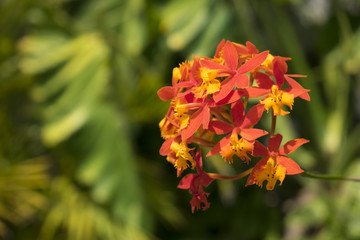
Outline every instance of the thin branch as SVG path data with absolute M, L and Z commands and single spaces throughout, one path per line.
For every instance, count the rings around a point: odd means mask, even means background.
M 193 136 L 191 140 L 192 142 L 197 144 L 200 145 L 208 147 L 213 147 L 217 144 L 216 143 L 205 139 L 197 136 Z
M 233 176 L 227 176 L 215 173 L 207 173 L 210 177 L 214 179 L 229 180 L 236 180 L 244 177 L 250 174 L 253 169 L 252 167 L 251 169 L 249 169 L 237 175 Z
M 221 112 L 214 111 L 212 112 L 217 119 L 221 121 L 230 124 L 228 125 L 232 125 L 232 122 L 225 118 L 221 113 Z
M 316 174 L 305 171 L 301 174 L 301 176 L 311 178 L 321 179 L 328 180 L 338 180 L 349 181 L 353 181 L 360 182 L 360 178 L 351 177 L 337 176 L 330 175 Z
M 272 108 L 271 116 L 272 114 L 271 123 L 271 127 L 270 136 L 273 136 L 275 132 L 276 124 L 276 116 L 274 115 L 274 111 Z

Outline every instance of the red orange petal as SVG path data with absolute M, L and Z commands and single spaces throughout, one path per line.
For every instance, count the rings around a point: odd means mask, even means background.
M 165 156 L 171 153 L 171 149 L 170 147 L 172 143 L 174 140 L 174 138 L 170 138 L 166 140 L 165 140 L 161 147 L 159 151 L 160 155 Z
M 247 41 L 246 44 L 247 49 L 249 54 L 257 54 L 259 52 L 255 45 L 253 44 L 249 41 Z
M 236 70 L 238 63 L 238 54 L 233 44 L 229 41 L 227 41 L 224 47 L 223 53 L 223 57 L 225 61 L 225 62 L 229 67 L 230 69 L 235 70 Z
M 235 84 L 235 80 L 232 76 L 228 78 L 221 83 L 221 87 L 220 91 L 213 94 L 213 99 L 217 102 L 223 99 L 230 93 L 233 88 Z
M 191 183 L 196 175 L 197 174 L 188 174 L 184 176 L 180 181 L 180 182 L 177 187 L 181 189 L 189 189 L 191 185 Z
M 162 101 L 167 101 L 171 100 L 175 97 L 177 93 L 176 88 L 175 88 L 171 86 L 164 86 L 166 87 L 162 87 L 159 91 L 158 89 L 157 94 Z
M 255 76 L 255 81 L 259 87 L 259 88 L 270 89 L 271 89 L 272 85 L 274 85 L 274 81 L 266 74 L 259 72 L 257 72 Z
M 239 100 L 242 96 L 244 96 L 245 91 L 241 90 L 233 90 L 235 91 L 231 91 L 226 97 L 221 100 L 217 102 L 216 101 L 216 106 L 219 106 L 224 105 L 230 103 L 232 103 Z
M 242 125 L 243 128 L 247 128 L 253 126 L 258 123 L 259 119 L 260 120 L 265 109 L 263 104 L 257 104 L 250 109 L 246 115 Z
M 281 58 L 277 57 L 275 57 L 273 61 L 273 73 L 278 87 L 281 88 L 284 82 L 284 75 L 287 71 L 287 65 L 285 61 Z
M 226 146 L 230 141 L 231 134 L 229 134 L 222 139 L 210 150 L 206 156 L 207 157 L 214 155 L 220 154 L 222 148 Z
M 286 169 L 286 174 L 288 175 L 292 175 L 302 173 L 303 171 L 297 163 L 290 158 L 285 156 L 278 156 L 276 160 L 277 164 L 279 164 L 285 167 Z
M 235 126 L 239 126 L 243 123 L 245 115 L 245 111 L 243 101 L 242 103 L 241 99 L 235 102 L 231 105 L 231 114 L 232 120 Z
M 211 121 L 209 124 L 209 130 L 217 134 L 225 134 L 231 132 L 233 130 L 233 126 L 230 125 L 221 121 Z
M 254 57 L 246 62 L 238 69 L 238 73 L 246 73 L 251 71 L 258 67 L 264 62 L 267 57 L 267 56 L 269 53 L 269 51 L 265 51 L 263 52 L 258 54 Z
M 290 88 L 294 89 L 298 89 L 303 93 L 299 93 L 299 97 L 305 100 L 310 101 L 310 97 L 308 93 L 306 93 L 310 90 L 304 91 L 302 91 L 307 89 L 305 89 L 295 80 L 290 77 L 285 75 L 285 79 Z
M 300 139 L 295 139 L 288 142 L 279 150 L 279 154 L 282 155 L 289 154 L 296 150 L 297 148 L 306 143 L 310 141 L 302 138 L 298 138 Z
M 225 66 L 213 61 L 209 60 L 200 60 L 200 62 L 201 66 L 209 69 L 216 70 L 220 70 L 220 72 L 227 72 L 231 73 L 232 71 L 228 69 L 229 68 Z
M 265 156 L 269 155 L 268 149 L 261 143 L 257 141 L 255 141 L 254 146 L 253 153 L 251 154 L 255 157 Z
M 248 97 L 253 98 L 255 98 L 263 96 L 269 93 L 270 91 L 271 93 L 271 89 L 266 89 L 254 87 L 249 87 L 245 89 L 245 93 L 246 92 Z
M 215 57 L 220 57 L 220 52 L 222 51 L 225 44 L 225 39 L 222 39 L 222 40 L 218 45 L 216 50 Z
M 199 128 L 200 127 L 203 120 L 203 114 L 204 110 L 205 109 L 201 108 L 194 113 L 189 120 L 189 124 L 188 125 L 181 133 L 182 141 L 184 141 L 193 136 L 193 135 Z
M 268 142 L 268 148 L 270 152 L 278 152 L 278 150 L 280 146 L 282 140 L 282 136 L 281 134 L 277 134 L 272 136 L 271 136 Z
M 241 74 L 235 74 L 234 79 L 235 77 L 235 84 L 237 88 L 244 88 L 249 86 L 249 77 L 247 75 Z
M 252 128 L 244 128 L 246 129 L 241 129 L 240 135 L 247 140 L 252 141 L 267 134 L 268 134 L 268 132 L 264 130 L 260 129 Z

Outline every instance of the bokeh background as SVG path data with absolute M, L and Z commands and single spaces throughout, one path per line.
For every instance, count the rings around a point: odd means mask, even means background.
M 284 141 L 299 137 L 312 140 L 291 155 L 303 168 L 311 172 L 360 177 L 360 0 L 172 0 L 0 0 L 0 239 L 69 239 L 73 240 L 112 239 L 292 239 L 360 239 L 360 183 L 327 181 L 288 175 L 283 185 L 270 192 L 256 186 L 244 187 L 245 179 L 234 181 L 214 181 L 209 188 L 211 206 L 208 210 L 191 213 L 189 192 L 175 188 L 179 182 L 174 167 L 158 154 L 162 141 L 157 125 L 166 112 L 169 104 L 158 99 L 156 91 L 163 86 L 170 84 L 172 69 L 186 59 L 192 59 L 192 55 L 213 56 L 217 45 L 223 38 L 243 44 L 250 40 L 261 51 L 270 50 L 273 55 L 291 57 L 289 73 L 308 74 L 308 78 L 299 80 L 304 87 L 310 89 L 311 102 L 296 100 L 292 114 L 278 119 L 278 132 L 284 135 Z M 239 163 L 228 167 L 220 158 L 215 157 L 204 162 L 209 169 L 228 175 L 239 173 Z M 266 118 L 261 124 L 266 128 L 269 124 Z

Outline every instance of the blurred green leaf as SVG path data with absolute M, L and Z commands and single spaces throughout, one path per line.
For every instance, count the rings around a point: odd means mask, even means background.
M 112 220 L 111 215 L 99 205 L 95 204 L 88 196 L 80 191 L 65 179 L 59 178 L 53 181 L 50 194 L 50 199 L 57 199 L 50 208 L 41 231 L 39 239 L 54 239 L 56 234 L 56 230 L 63 228 L 67 229 L 67 239 L 90 239 L 120 239 L 124 238 L 137 239 L 148 239 L 148 237 L 142 233 L 141 229 L 137 229 L 133 226 L 124 225 Z
M 48 203 L 48 199 L 38 190 L 43 190 L 47 188 L 50 181 L 48 171 L 49 166 L 48 159 L 44 157 L 40 157 L 35 159 L 30 159 L 16 165 L 7 167 L 3 166 L 0 170 L 0 236 L 5 237 L 7 232 L 7 222 L 14 224 L 21 224 L 28 220 L 36 214 L 39 209 L 44 210 Z
M 171 49 L 176 50 L 180 50 L 184 48 L 193 38 L 199 34 L 199 31 L 203 29 L 205 25 L 208 17 L 209 0 L 201 0 L 196 2 L 188 0 L 185 1 L 181 0 L 170 1 L 163 9 L 162 12 L 162 16 L 160 26 L 163 31 L 167 34 L 167 44 Z

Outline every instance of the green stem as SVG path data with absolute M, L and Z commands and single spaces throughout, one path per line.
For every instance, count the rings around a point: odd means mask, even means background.
M 349 177 L 339 176 L 327 175 L 319 174 L 315 174 L 305 171 L 301 174 L 301 176 L 306 177 L 319 179 L 330 180 L 338 180 L 349 181 L 353 181 L 360 182 L 360 178 Z
M 217 144 L 216 143 L 205 139 L 197 136 L 193 136 L 191 140 L 192 142 L 197 144 L 200 145 L 208 147 L 213 147 Z
M 271 115 L 272 113 L 271 123 L 271 127 L 270 136 L 273 136 L 275 132 L 276 124 L 276 115 L 275 117 L 274 112 L 272 108 L 272 112 Z
M 218 120 L 222 121 L 231 125 L 232 125 L 232 122 L 227 119 L 220 114 L 222 113 L 218 113 L 214 111 L 213 113 Z
M 207 173 L 211 178 L 215 179 L 230 180 L 234 180 L 242 178 L 250 174 L 253 169 L 252 167 L 251 169 L 249 169 L 237 175 L 233 176 L 227 176 L 215 173 Z

